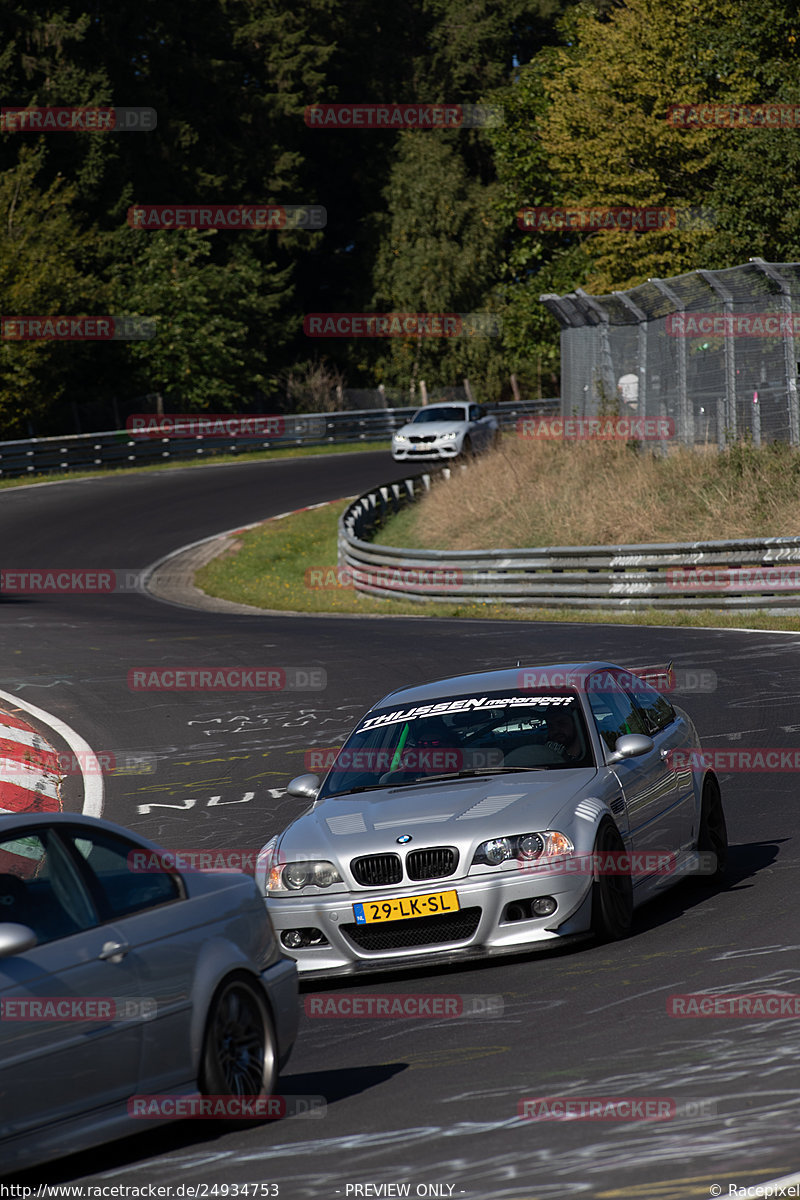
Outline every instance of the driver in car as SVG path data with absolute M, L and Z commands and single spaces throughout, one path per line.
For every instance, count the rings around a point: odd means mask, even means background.
M 566 762 L 577 762 L 583 759 L 585 752 L 573 713 L 569 708 L 559 706 L 548 709 L 546 716 L 547 736 L 547 747 L 559 755 Z

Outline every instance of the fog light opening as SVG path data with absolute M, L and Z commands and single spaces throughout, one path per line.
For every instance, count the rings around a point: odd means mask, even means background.
M 533 912 L 535 916 L 549 916 L 555 912 L 557 908 L 557 903 L 555 899 L 551 897 L 538 897 L 532 901 L 531 906 Z
M 291 950 L 310 947 L 330 945 L 321 930 L 313 927 L 304 928 L 285 930 L 280 934 L 281 942 L 284 947 Z

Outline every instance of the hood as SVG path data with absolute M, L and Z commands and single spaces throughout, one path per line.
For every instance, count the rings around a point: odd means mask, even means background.
M 283 860 L 291 861 L 293 855 L 330 860 L 344 867 L 356 856 L 398 851 L 397 837 L 410 834 L 411 841 L 402 847 L 402 852 L 447 844 L 459 847 L 462 864 L 472 847 L 489 838 L 553 828 L 553 820 L 571 799 L 589 791 L 597 772 L 595 768 L 517 773 L 495 777 L 418 785 L 408 784 L 356 794 L 345 794 L 320 801 L 287 828 L 278 841 Z
M 438 421 L 430 421 L 418 423 L 409 422 L 396 431 L 406 436 L 426 435 L 438 435 L 465 426 L 469 423 L 466 419 L 460 420 L 447 419 Z

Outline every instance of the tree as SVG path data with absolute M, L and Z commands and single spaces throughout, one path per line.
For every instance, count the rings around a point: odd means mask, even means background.
M 713 210 L 716 229 L 665 228 L 636 234 L 612 229 L 581 235 L 583 270 L 574 282 L 596 293 L 627 288 L 652 276 L 676 274 L 699 266 L 724 268 L 755 254 L 778 259 L 796 257 L 800 242 L 800 206 L 793 188 L 782 194 L 780 185 L 796 179 L 800 145 L 800 131 L 712 127 L 678 128 L 665 119 L 671 105 L 693 104 L 735 105 L 797 99 L 800 95 L 794 15 L 782 0 L 753 1 L 713 0 L 699 9 L 693 0 L 675 0 L 667 6 L 652 0 L 627 0 L 603 18 L 587 8 L 575 14 L 571 44 L 554 52 L 544 87 L 550 104 L 541 128 L 542 143 L 559 181 L 561 202 L 576 205 L 621 205 L 707 208 Z
M 126 351 L 139 379 L 141 392 L 162 391 L 175 411 L 235 409 L 263 387 L 269 363 L 276 367 L 276 349 L 281 342 L 272 323 L 285 297 L 286 273 L 277 272 L 271 263 L 261 269 L 249 246 L 236 245 L 226 266 L 212 262 L 210 240 L 223 234 L 185 230 L 156 232 L 132 231 L 126 239 L 127 261 L 116 255 L 111 286 L 114 305 L 121 314 L 139 316 L 154 321 L 157 335 L 151 340 L 131 340 Z
M 493 220 L 493 186 L 471 179 L 450 133 L 406 131 L 400 139 L 396 161 L 384 194 L 388 210 L 383 226 L 375 279 L 375 307 L 380 311 L 423 313 L 472 313 L 486 311 L 495 277 L 498 254 L 498 232 Z M 404 384 L 424 379 L 429 386 L 453 384 L 467 375 L 488 397 L 495 393 L 503 372 L 497 338 L 480 334 L 476 336 L 392 338 L 387 344 L 382 366 L 385 380 Z
M 90 270 L 96 250 L 96 235 L 80 227 L 73 206 L 75 189 L 59 177 L 43 190 L 36 184 L 42 153 L 24 147 L 15 168 L 0 173 L 0 311 L 5 319 L 30 316 L 100 314 L 104 312 L 104 289 L 97 284 Z M 0 437 L 26 436 L 31 421 L 40 417 L 67 391 L 70 377 L 77 364 L 87 374 L 90 361 L 106 348 L 64 341 L 0 339 Z

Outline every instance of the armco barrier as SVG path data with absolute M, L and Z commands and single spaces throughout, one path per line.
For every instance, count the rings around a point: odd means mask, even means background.
M 387 518 L 431 489 L 431 475 L 423 474 L 369 491 L 350 504 L 339 520 L 339 566 L 349 568 L 356 590 L 376 596 L 422 602 L 434 600 L 582 608 L 628 609 L 650 607 L 668 608 L 755 609 L 800 607 L 800 536 L 687 543 L 452 551 L 419 550 L 372 543 L 369 539 Z M 737 582 L 736 572 L 744 568 L 792 567 L 793 589 L 769 591 L 770 572 L 760 581 Z M 731 580 L 714 592 L 683 585 L 673 572 L 732 569 Z M 435 476 L 442 485 L 453 476 L 448 466 Z
M 220 437 L 199 435 L 184 437 L 133 437 L 128 430 L 121 430 L 0 442 L 0 478 L 8 478 L 43 472 L 83 471 L 108 467 L 130 467 L 161 462 L 195 460 L 202 457 L 267 449 L 337 444 L 341 445 L 390 439 L 392 432 L 409 420 L 415 408 L 386 408 L 315 414 L 290 414 L 283 417 L 284 428 L 280 437 Z M 556 399 L 506 402 L 490 407 L 498 417 L 501 427 L 513 428 L 519 415 L 557 413 L 560 402 Z

